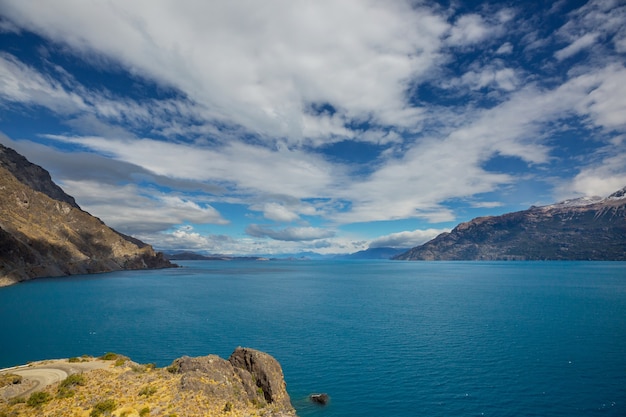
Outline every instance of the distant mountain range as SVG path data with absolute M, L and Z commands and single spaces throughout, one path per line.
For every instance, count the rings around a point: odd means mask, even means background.
M 392 258 L 398 260 L 617 260 L 626 261 L 626 187 L 605 198 L 596 197 L 567 200 L 556 204 L 538 207 L 533 206 L 527 210 L 496 216 L 480 217 L 458 225 L 451 232 L 442 234 L 428 242 Z
M 106 272 L 115 270 L 132 269 L 162 268 L 175 266 L 146 244 L 137 239 L 122 234 L 108 227 L 99 219 L 80 209 L 75 200 L 54 183 L 46 170 L 30 162 L 15 151 L 0 144 L 0 286 L 39 277 Z
M 176 261 L 183 260 L 199 260 L 222 261 L 240 260 L 251 261 L 265 261 L 270 260 L 266 257 L 246 256 L 222 255 L 217 254 L 213 255 L 204 255 L 193 252 L 187 251 L 181 252 L 171 252 L 165 253 L 165 257 L 170 260 Z
M 185 260 L 198 260 L 221 261 L 239 260 L 250 261 L 285 260 L 301 261 L 304 260 L 356 260 L 377 259 L 388 259 L 405 252 L 407 248 L 400 249 L 387 247 L 382 247 L 378 248 L 372 248 L 349 254 L 328 254 L 324 255 L 313 252 L 303 252 L 290 254 L 272 255 L 244 256 L 213 254 L 209 254 L 205 255 L 190 251 L 176 252 L 166 252 L 165 257 L 170 260 L 174 261 Z
M 356 260 L 361 259 L 389 259 L 403 253 L 408 249 L 404 248 L 400 249 L 396 248 L 386 247 L 379 247 L 377 248 L 371 248 L 346 255 L 338 255 L 334 258 L 341 259 L 352 259 Z

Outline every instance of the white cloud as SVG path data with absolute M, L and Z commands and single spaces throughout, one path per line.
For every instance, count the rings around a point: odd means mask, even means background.
M 587 50 L 591 54 L 596 65 L 606 65 L 602 62 L 609 55 L 603 54 L 605 47 L 598 41 L 613 38 L 619 48 L 617 39 L 626 37 L 626 30 L 624 24 L 626 20 L 626 5 L 613 0 L 590 0 L 586 4 L 570 13 L 568 21 L 556 32 L 559 38 L 565 41 L 570 45 L 556 52 L 555 57 L 559 60 L 563 60 L 573 56 L 583 50 Z
M 299 219 L 299 215 L 293 211 L 289 209 L 283 205 L 273 202 L 269 202 L 264 205 L 263 210 L 263 214 L 265 218 L 276 221 L 280 222 L 284 222 L 288 223 Z
M 67 92 L 63 85 L 56 81 L 44 76 L 21 62 L 11 55 L 0 52 L 0 99 L 29 105 L 36 104 L 43 106 L 57 113 L 64 114 L 70 114 L 89 108 L 79 94 Z
M 20 33 L 20 30 L 16 25 L 0 16 L 0 33 Z
M 466 84 L 473 90 L 477 90 L 486 87 L 498 88 L 507 91 L 514 91 L 520 83 L 519 78 L 514 70 L 510 68 L 499 68 L 492 66 L 488 66 L 480 69 L 478 72 L 474 71 L 470 71 L 464 74 L 461 78 L 462 84 Z
M 597 126 L 601 126 L 610 129 L 622 129 L 626 127 L 626 66 L 615 64 L 575 78 L 570 82 L 582 87 L 586 87 L 590 90 L 586 95 L 582 96 L 577 104 L 577 108 L 582 114 L 589 115 Z
M 143 190 L 132 184 L 115 186 L 92 181 L 66 180 L 61 184 L 65 192 L 75 197 L 82 208 L 100 218 L 108 225 L 126 234 L 135 234 L 154 233 L 168 229 L 173 225 L 188 222 L 203 224 L 224 224 L 228 223 L 217 210 L 207 204 L 199 204 L 181 196 L 163 194 L 155 190 Z
M 370 248 L 388 247 L 397 248 L 411 248 L 422 244 L 434 238 L 442 233 L 451 231 L 448 229 L 427 229 L 423 230 L 405 231 L 391 234 L 377 238 L 371 241 L 369 245 Z
M 520 181 L 513 174 L 485 170 L 486 163 L 498 156 L 515 158 L 530 167 L 547 166 L 555 156 L 548 134 L 564 120 L 576 115 L 593 132 L 609 133 L 626 128 L 626 69 L 614 55 L 581 63 L 565 59 L 587 49 L 593 55 L 601 41 L 623 51 L 625 7 L 594 0 L 566 17 L 571 21 L 545 39 L 541 45 L 569 45 L 552 55 L 562 61 L 550 65 L 571 66 L 570 71 L 543 84 L 540 76 L 515 65 L 513 30 L 502 36 L 513 20 L 510 10 L 457 16 L 448 24 L 448 11 L 415 2 L 271 0 L 257 8 L 254 3 L 218 1 L 187 3 L 147 0 L 86 3 L 78 0 L 34 1 L 0 0 L 3 12 L 21 26 L 53 39 L 53 47 L 72 52 L 94 65 L 119 65 L 136 76 L 179 90 L 181 99 L 135 101 L 81 85 L 59 66 L 37 70 L 8 54 L 0 54 L 0 97 L 3 102 L 45 107 L 60 116 L 77 135 L 46 135 L 45 139 L 75 145 L 91 152 L 83 164 L 94 163 L 105 178 L 94 189 L 98 175 L 72 162 L 80 179 L 70 177 L 57 154 L 47 155 L 40 149 L 41 160 L 54 158 L 68 190 L 89 210 L 120 228 L 134 228 L 155 241 L 154 233 L 185 221 L 218 224 L 226 220 L 208 203 L 237 201 L 271 222 L 306 224 L 303 216 L 317 216 L 336 224 L 414 218 L 437 222 L 455 219 L 448 200 L 462 198 L 484 208 L 492 203 L 467 198 Z M 359 245 L 333 236 L 328 230 L 309 227 L 278 229 L 252 224 L 250 233 L 264 238 L 263 251 L 289 250 L 296 241 L 345 250 Z M 387 147 L 367 165 L 367 173 L 328 159 L 315 147 L 348 139 Z M 603 181 L 612 187 L 623 179 L 623 149 L 613 145 L 614 158 L 604 157 L 605 165 L 580 166 L 580 173 L 568 186 L 573 193 L 598 187 Z M 177 194 L 165 195 L 124 183 L 147 177 L 159 184 L 184 184 L 212 195 L 203 199 Z M 417 104 L 425 81 L 443 86 L 458 104 L 447 106 Z M 444 85 L 440 81 L 457 49 L 465 52 L 472 47 L 477 51 L 475 62 L 461 64 L 464 72 Z M 210 235 L 182 229 L 166 236 L 189 245 L 216 244 Z M 222 244 L 225 251 L 260 240 L 246 238 Z M 525 64 L 534 65 L 531 48 Z M 540 32 L 530 32 L 528 42 Z
M 591 196 L 598 196 L 605 197 L 626 186 L 626 136 L 622 135 L 613 139 L 611 144 L 601 148 L 592 155 L 593 159 L 592 163 L 580 169 L 579 173 L 573 178 L 560 184 L 556 189 L 557 200 L 561 200 L 572 197 L 572 195 Z
M 335 235 L 334 231 L 326 229 L 311 227 L 289 227 L 284 229 L 278 230 L 255 224 L 251 224 L 246 229 L 246 233 L 251 236 L 256 237 L 263 238 L 267 237 L 275 240 L 288 241 L 308 241 L 329 238 Z
M 249 193 L 265 193 L 273 195 L 286 195 L 298 198 L 306 198 L 326 194 L 325 189 L 335 181 L 339 181 L 345 176 L 343 168 L 325 161 L 321 157 L 298 150 L 290 150 L 283 146 L 275 150 L 234 141 L 220 147 L 204 147 L 160 141 L 150 139 L 128 140 L 109 139 L 100 137 L 68 137 L 48 134 L 48 138 L 81 145 L 136 165 L 156 174 L 173 177 L 201 181 L 209 181 L 225 185 L 234 184 L 237 191 Z
M 498 55 L 506 55 L 512 53 L 513 49 L 513 45 L 509 42 L 506 42 L 500 46 L 496 51 L 495 53 Z
M 477 43 L 481 41 L 487 37 L 489 33 L 489 29 L 488 26 L 480 15 L 474 14 L 467 14 L 469 15 L 464 15 L 458 18 L 451 30 L 448 40 L 452 45 L 467 45 Z
M 501 207 L 503 204 L 500 202 L 494 202 L 487 201 L 483 202 L 477 202 L 471 203 L 471 207 L 474 208 L 490 208 Z
M 587 33 L 574 41 L 574 42 L 562 49 L 555 52 L 555 57 L 559 60 L 563 60 L 568 58 L 576 54 L 585 49 L 587 49 L 594 45 L 598 37 L 598 33 Z
M 233 122 L 260 134 L 299 142 L 305 133 L 320 136 L 341 133 L 341 125 L 329 124 L 327 118 L 306 116 L 305 109 L 311 103 L 331 103 L 345 120 L 371 120 L 384 125 L 411 127 L 416 123 L 411 117 L 419 115 L 406 104 L 405 92 L 408 82 L 423 77 L 437 62 L 441 40 L 449 26 L 444 18 L 426 7 L 413 7 L 407 2 L 382 3 L 374 1 L 309 1 L 296 3 L 284 0 L 270 0 L 251 14 L 250 5 L 239 2 L 172 3 L 164 1 L 117 1 L 89 4 L 73 0 L 65 0 L 54 3 L 5 1 L 4 12 L 18 23 L 63 43 L 87 56 L 96 52 L 121 63 L 128 69 L 177 88 L 203 107 L 205 119 Z M 473 34 L 477 24 L 471 18 L 464 30 Z

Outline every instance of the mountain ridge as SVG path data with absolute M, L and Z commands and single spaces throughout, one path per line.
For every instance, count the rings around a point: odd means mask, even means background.
M 626 260 L 626 186 L 605 198 L 596 197 L 568 200 L 545 206 L 532 206 L 528 209 L 496 216 L 478 217 L 458 225 L 451 232 L 443 233 L 426 243 L 393 258 L 395 260 Z
M 18 282 L 41 277 L 107 272 L 126 269 L 147 269 L 171 267 L 175 266 L 149 245 L 139 240 L 115 231 L 98 219 L 80 208 L 74 199 L 53 182 L 48 171 L 30 162 L 15 151 L 0 144 L 0 263 L 0 286 L 10 285 Z

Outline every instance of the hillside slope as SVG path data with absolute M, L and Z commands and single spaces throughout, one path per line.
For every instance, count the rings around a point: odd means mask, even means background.
M 205 417 L 218 416 L 296 417 L 288 392 L 281 367 L 277 360 L 265 352 L 241 347 L 235 350 L 228 360 L 212 355 L 201 357 L 184 357 L 177 359 L 167 368 L 155 368 L 153 364 L 140 365 L 121 355 L 108 354 L 99 359 L 88 357 L 36 362 L 14 370 L 0 372 L 0 382 L 4 374 L 12 380 L 0 387 L 0 415 L 14 416 L 124 416 L 128 417 L 151 416 Z M 38 378 L 53 375 L 55 380 L 44 386 L 34 383 Z
M 39 277 L 105 272 L 128 269 L 162 268 L 175 266 L 145 243 L 117 232 L 107 226 L 99 219 L 80 209 L 76 202 L 51 180 L 49 173 L 42 168 L 31 163 L 11 149 L 0 146 L 0 286 Z
M 585 198 L 570 200 L 555 204 L 497 216 L 480 217 L 459 225 L 450 232 L 441 234 L 432 240 L 395 257 L 396 260 L 626 260 L 626 187 L 605 198 Z

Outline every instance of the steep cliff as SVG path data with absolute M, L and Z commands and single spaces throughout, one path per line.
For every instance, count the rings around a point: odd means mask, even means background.
M 76 202 L 51 180 L 49 173 L 42 168 L 31 163 L 11 149 L 0 146 L 0 286 L 7 285 L 37 277 L 106 272 L 125 269 L 167 268 L 175 266 L 165 259 L 161 253 L 156 253 L 152 247 L 138 240 L 119 233 L 105 225 L 101 220 L 80 209 Z
M 414 248 L 394 258 L 398 260 L 626 260 L 626 187 L 605 198 L 582 198 L 540 207 L 532 207 L 527 210 L 496 216 L 476 218 L 468 222 L 460 224 L 449 233 L 444 233 L 422 245 Z
M 289 397 L 280 364 L 270 354 L 247 348 L 237 348 L 228 360 L 212 355 L 201 357 L 184 357 L 177 359 L 167 368 L 156 368 L 151 365 L 140 365 L 123 356 L 110 353 L 99 359 L 89 357 L 31 363 L 28 367 L 8 371 L 11 383 L 0 388 L 0 414 L 25 416 L 60 415 L 85 416 L 107 415 L 122 416 L 177 416 L 181 417 L 236 416 L 295 417 L 295 412 Z M 46 376 L 50 380 L 55 375 L 59 375 L 56 381 L 50 381 L 47 386 L 35 385 L 31 382 L 41 379 L 39 375 Z

